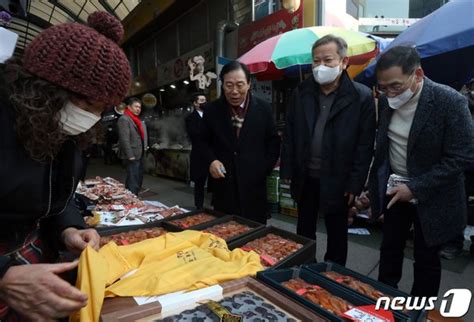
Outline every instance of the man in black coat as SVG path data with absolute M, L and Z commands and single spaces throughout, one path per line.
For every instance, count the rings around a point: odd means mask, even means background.
M 425 77 L 420 64 L 420 58 L 415 48 L 399 46 L 386 51 L 377 62 L 376 71 L 378 82 L 378 90 L 382 94 L 379 100 L 379 119 L 375 157 L 369 181 L 373 217 L 384 214 L 384 232 L 380 255 L 379 280 L 396 288 L 401 278 L 405 243 L 411 226 L 414 225 L 414 281 L 411 293 L 416 296 L 437 296 L 441 277 L 441 265 L 438 253 L 440 245 L 454 238 L 463 228 L 466 222 L 466 205 L 463 173 L 465 169 L 474 160 L 473 131 L 471 117 L 465 97 L 449 87 L 435 83 Z M 391 175 L 399 175 L 403 180 L 387 188 L 387 183 Z
M 202 127 L 203 107 L 207 102 L 205 94 L 193 94 L 192 103 L 194 109 L 192 113 L 186 117 L 185 122 L 187 134 L 192 144 L 192 149 L 190 157 L 190 177 L 194 184 L 194 201 L 197 209 L 203 208 L 204 200 L 204 189 L 208 173 L 208 165 L 204 163 L 203 159 L 199 152 L 198 145 L 196 141 L 198 137 Z
M 215 209 L 226 213 L 237 214 L 266 224 L 267 217 L 266 177 L 271 171 L 279 156 L 280 143 L 270 105 L 250 94 L 250 74 L 246 66 L 235 61 L 224 66 L 221 72 L 222 88 L 224 94 L 217 100 L 206 105 L 203 119 L 204 125 L 198 144 L 213 180 L 213 204 Z
M 318 210 L 324 215 L 327 232 L 327 251 L 324 258 L 345 266 L 347 255 L 347 234 L 348 210 L 355 197 L 362 192 L 367 176 L 372 156 L 375 131 L 375 112 L 374 101 L 370 90 L 363 85 L 351 81 L 345 70 L 348 63 L 346 42 L 341 38 L 329 35 L 317 41 L 313 46 L 313 77 L 307 79 L 296 88 L 291 96 L 287 111 L 282 153 L 280 176 L 284 182 L 291 182 L 291 192 L 298 205 L 298 214 L 297 233 L 315 240 Z

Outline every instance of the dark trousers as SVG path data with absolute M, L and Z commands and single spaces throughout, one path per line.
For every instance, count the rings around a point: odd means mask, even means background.
M 316 239 L 316 233 L 317 219 L 320 201 L 319 199 L 320 191 L 320 183 L 319 179 L 307 177 L 304 184 L 302 194 L 298 203 L 298 211 L 297 234 L 304 236 L 311 239 Z M 330 211 L 324 214 L 325 222 L 327 233 L 327 249 L 324 258 L 325 261 L 331 261 L 345 266 L 347 255 L 347 211 L 335 212 Z
M 125 184 L 127 189 L 137 196 L 139 191 L 142 186 L 144 168 L 143 159 L 135 160 L 131 161 L 126 159 L 126 169 L 127 175 Z
M 385 212 L 383 230 L 383 237 L 380 254 L 379 281 L 396 288 L 402 276 L 402 272 L 405 244 L 408 237 L 411 226 L 414 225 L 414 279 L 411 294 L 415 296 L 425 296 L 429 297 L 438 295 L 441 276 L 441 262 L 438 254 L 439 246 L 428 247 L 425 242 L 417 212 L 415 205 L 405 202 L 398 202 Z
M 111 164 L 110 165 L 114 163 L 115 157 L 112 147 L 114 145 L 106 143 L 108 144 L 103 145 L 104 160 L 104 164 L 107 165 Z
M 199 209 L 203 208 L 204 202 L 204 189 L 207 177 L 200 177 L 202 178 L 197 178 L 193 180 L 194 184 L 194 201 L 195 207 Z

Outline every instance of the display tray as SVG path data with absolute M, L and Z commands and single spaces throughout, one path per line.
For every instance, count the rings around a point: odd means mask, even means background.
M 271 288 L 252 278 L 249 277 L 228 282 L 221 284 L 223 298 L 230 297 L 245 292 L 250 292 L 261 298 L 280 312 L 285 314 L 287 318 L 292 319 L 288 321 L 307 321 L 316 322 L 328 320 L 313 312 L 299 303 L 277 292 Z M 160 321 L 167 318 L 176 321 L 185 321 L 175 317 L 184 311 L 192 310 L 203 303 L 205 301 L 199 301 L 199 303 L 180 305 L 178 310 L 168 310 L 162 314 L 162 305 L 158 302 L 149 303 L 139 306 L 132 297 L 126 298 L 115 298 L 105 299 L 101 314 L 101 321 L 105 322 L 120 321 L 118 322 L 139 321 L 143 322 L 154 321 Z M 204 321 L 212 321 L 212 319 L 207 319 Z M 243 321 L 250 321 L 244 318 Z M 266 304 L 265 308 L 270 308 Z M 220 298 L 215 300 L 219 302 Z
M 409 295 L 397 289 L 393 288 L 373 279 L 334 263 L 315 263 L 302 266 L 306 269 L 318 275 L 339 287 L 346 289 L 350 292 L 354 292 L 370 300 L 377 300 L 357 291 L 346 284 L 340 283 L 320 273 L 332 271 L 340 274 L 354 277 L 358 280 L 369 285 L 388 296 L 393 297 L 409 297 Z M 411 311 L 406 313 L 402 312 L 397 312 L 397 314 L 401 316 L 401 318 L 407 321 L 422 321 L 426 315 L 422 309 L 418 311 Z
M 298 278 L 303 280 L 308 283 L 313 284 L 325 289 L 333 295 L 339 297 L 348 302 L 356 307 L 363 306 L 374 305 L 375 301 L 370 300 L 353 292 L 350 292 L 341 287 L 335 285 L 326 279 L 306 269 L 294 268 L 289 269 L 273 270 L 268 270 L 257 273 L 257 279 L 270 286 L 280 292 L 301 303 L 315 312 L 327 318 L 332 321 L 346 322 L 348 319 L 338 316 L 315 303 L 314 303 L 282 285 L 283 282 Z M 397 315 L 394 314 L 394 321 L 399 322 L 405 321 Z
M 269 268 L 270 269 L 285 268 L 303 264 L 313 262 L 315 257 L 316 249 L 316 245 L 315 241 L 281 229 L 271 226 L 269 226 L 246 236 L 228 244 L 229 249 L 232 250 L 236 248 L 240 248 L 249 242 L 267 235 L 271 233 L 293 241 L 303 245 L 304 246 L 294 253 L 281 260 Z
M 158 227 L 163 227 L 162 223 L 164 222 L 161 220 L 141 225 L 132 225 L 126 226 L 112 227 L 108 227 L 96 228 L 97 231 L 100 236 L 108 236 L 124 232 L 133 231 L 141 229 L 144 229 Z
M 218 219 L 228 216 L 228 215 L 217 211 L 206 208 L 204 208 L 174 216 L 170 218 L 166 218 L 162 221 L 164 226 L 168 231 L 173 232 L 178 232 L 182 231 L 186 229 L 194 229 L 194 227 L 204 224 L 204 223 L 209 224 L 213 224 Z M 177 224 L 173 223 L 177 220 L 185 219 L 185 218 L 197 215 L 199 214 L 207 214 L 216 218 L 208 221 L 193 225 L 189 225 L 185 227 L 178 226 Z
M 250 227 L 250 230 L 238 235 L 233 236 L 228 238 L 227 239 L 223 238 L 227 243 L 231 243 L 236 241 L 262 229 L 265 228 L 265 225 L 245 218 L 233 215 L 225 216 L 218 219 L 214 221 L 201 224 L 193 227 L 192 229 L 195 230 L 203 231 L 216 225 L 226 223 L 230 221 L 234 221 L 240 224 Z
M 166 233 L 166 229 L 163 228 L 161 222 L 154 222 L 149 224 L 133 226 L 116 227 L 102 230 L 98 231 L 101 239 L 100 244 L 101 247 L 107 243 L 113 240 L 117 245 L 121 246 L 126 245 L 133 244 L 140 241 L 161 236 Z M 164 233 L 157 235 L 155 229 L 164 230 Z M 130 232 L 136 232 L 128 236 L 123 236 L 124 233 L 128 233 Z M 112 238 L 113 235 L 123 235 L 121 236 L 117 236 L 116 238 Z

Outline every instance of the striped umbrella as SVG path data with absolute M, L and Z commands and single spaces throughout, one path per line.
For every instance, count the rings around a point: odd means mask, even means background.
M 297 29 L 275 36 L 264 41 L 257 45 L 248 52 L 241 56 L 238 60 L 248 66 L 252 74 L 256 74 L 259 79 L 266 79 L 268 80 L 281 78 L 286 74 L 290 74 L 301 66 L 310 65 L 312 62 L 312 57 L 311 48 L 315 41 L 326 35 L 330 34 L 341 37 L 348 43 L 349 65 L 365 65 L 378 54 L 377 42 L 361 33 L 336 27 L 322 26 L 312 27 Z

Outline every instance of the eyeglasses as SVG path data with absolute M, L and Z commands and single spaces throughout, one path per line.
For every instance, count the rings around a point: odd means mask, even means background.
M 228 92 L 235 90 L 235 89 L 240 92 L 241 91 L 242 91 L 246 88 L 247 84 L 248 83 L 243 82 L 240 82 L 236 83 L 225 83 L 224 82 L 223 87 L 226 91 L 230 91 Z
M 391 84 L 386 86 L 382 86 L 378 85 L 376 87 L 377 92 L 382 95 L 388 93 L 399 93 L 403 91 L 407 88 L 411 86 L 415 73 L 413 73 L 404 83 L 400 84 L 401 83 Z

